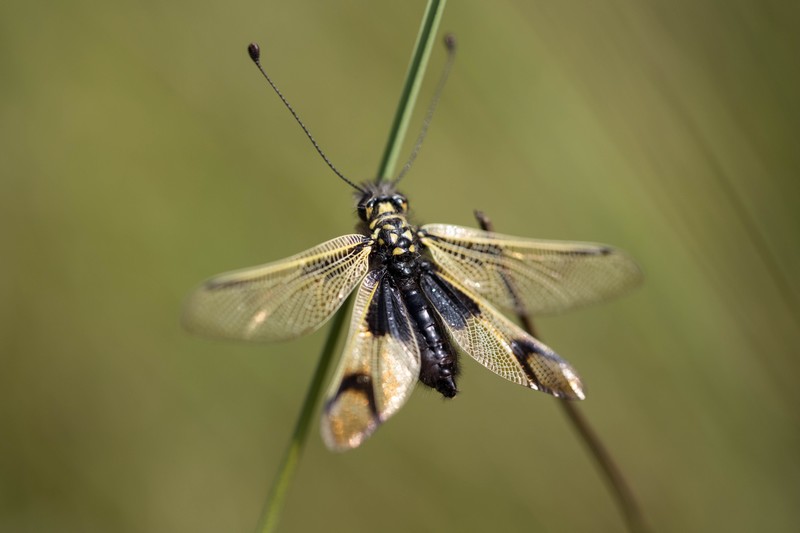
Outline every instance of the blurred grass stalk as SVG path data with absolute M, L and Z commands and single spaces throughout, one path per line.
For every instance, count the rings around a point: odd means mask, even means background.
M 352 297 L 351 297 L 335 316 L 295 427 L 264 508 L 256 531 L 263 533 L 270 533 L 276 530 L 284 504 L 287 491 L 294 474 L 307 438 L 308 432 L 315 408 L 320 398 L 324 381 L 340 336 Z M 425 10 L 414 48 L 398 106 L 379 168 L 378 177 L 379 181 L 388 180 L 394 174 L 398 158 L 413 110 L 442 15 L 447 0 L 429 0 Z
M 613 459 L 610 453 L 579 408 L 576 402 L 568 399 L 559 399 L 558 403 L 573 428 L 578 434 L 600 470 L 608 487 L 622 514 L 628 529 L 631 533 L 648 533 L 649 529 L 634 494 L 626 480 L 621 470 Z M 517 316 L 525 331 L 535 338 L 541 340 L 535 328 L 532 317 L 523 309 L 517 309 Z M 492 222 L 483 212 L 475 210 L 474 214 L 478 224 L 484 231 L 494 231 Z

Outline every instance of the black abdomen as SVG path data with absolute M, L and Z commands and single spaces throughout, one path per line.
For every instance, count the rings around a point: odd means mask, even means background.
M 427 300 L 423 295 L 418 284 L 413 278 L 403 280 L 401 284 L 402 295 L 411 318 L 416 326 L 420 337 L 419 344 L 421 356 L 420 381 L 449 398 L 455 396 L 457 392 L 455 380 L 458 371 L 457 360 L 450 343 L 445 334 L 443 326 Z

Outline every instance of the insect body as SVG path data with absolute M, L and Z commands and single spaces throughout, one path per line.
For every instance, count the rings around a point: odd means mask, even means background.
M 329 390 L 322 422 L 322 434 L 328 447 L 338 450 L 356 447 L 407 400 L 418 380 L 449 398 L 457 394 L 458 351 L 467 353 L 489 369 L 510 381 L 566 399 L 584 399 L 583 386 L 575 370 L 552 350 L 522 330 L 498 311 L 497 307 L 513 310 L 523 307 L 534 314 L 550 313 L 605 298 L 636 283 L 640 272 L 627 255 L 603 245 L 521 239 L 458 226 L 433 224 L 416 228 L 406 220 L 408 201 L 388 184 L 366 186 L 358 207 L 365 233 L 345 235 L 280 262 L 214 277 L 189 296 L 183 322 L 192 330 L 218 337 L 269 341 L 292 338 L 320 327 L 340 306 L 353 289 L 358 287 L 345 352 Z
M 529 312 L 534 315 L 556 312 L 606 298 L 637 283 L 641 274 L 629 256 L 606 245 L 522 239 L 471 228 L 440 224 L 414 226 L 407 220 L 408 200 L 395 190 L 396 181 L 353 186 L 359 191 L 360 233 L 341 236 L 284 260 L 211 278 L 189 296 L 183 317 L 184 326 L 199 333 L 226 338 L 268 341 L 289 339 L 317 329 L 329 319 L 354 289 L 356 293 L 345 350 L 328 391 L 322 419 L 322 436 L 329 449 L 342 450 L 356 447 L 405 403 L 418 381 L 449 398 L 457 395 L 458 353 L 465 353 L 506 380 L 562 398 L 584 399 L 583 384 L 574 369 L 553 351 L 504 316 L 498 309 Z
M 405 216 L 408 205 L 406 198 L 395 192 L 388 186 L 368 188 L 359 204 L 359 215 L 372 232 L 373 249 L 370 267 L 378 272 L 379 296 L 367 317 L 371 335 L 397 334 L 405 337 L 407 342 L 416 342 L 420 360 L 420 381 L 442 393 L 446 397 L 454 397 L 457 391 L 455 382 L 457 359 L 447 339 L 441 320 L 436 314 L 421 285 L 430 281 L 433 269 L 431 264 L 423 259 L 417 250 L 420 245 L 417 229 L 409 224 Z M 400 320 L 411 325 L 410 331 L 390 331 L 387 327 L 390 321 L 396 323 Z

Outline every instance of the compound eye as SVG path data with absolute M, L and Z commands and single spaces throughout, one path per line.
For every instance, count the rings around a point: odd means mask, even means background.
M 367 222 L 371 216 L 373 212 L 376 199 L 372 198 L 366 202 L 359 205 L 358 208 L 358 212 L 361 219 Z
M 392 203 L 399 209 L 405 212 L 408 206 L 406 198 L 400 194 L 392 196 Z

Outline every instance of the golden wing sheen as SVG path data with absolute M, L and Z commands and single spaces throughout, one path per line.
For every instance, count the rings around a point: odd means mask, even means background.
M 341 306 L 345 299 L 367 273 L 371 240 L 363 235 L 351 234 L 331 240 L 289 258 L 260 266 L 222 274 L 209 279 L 192 293 L 187 300 L 182 318 L 183 325 L 193 332 L 214 337 L 266 341 L 290 339 L 312 331 L 319 327 Z
M 445 272 L 433 272 L 422 276 L 420 286 L 430 300 L 455 343 L 465 352 L 488 369 L 509 381 L 562 398 L 575 399 L 584 399 L 583 384 L 574 369 L 551 349 L 521 329 L 480 297 L 474 294 Z
M 404 304 L 391 288 L 383 270 L 375 270 L 368 273 L 358 290 L 352 314 L 349 334 L 342 357 L 329 389 L 321 422 L 321 432 L 327 447 L 338 452 L 356 447 L 407 401 L 418 379 L 420 368 L 420 354 L 412 323 Z M 378 323 L 386 325 L 385 329 L 378 331 Z
M 527 312 L 532 315 L 555 313 L 605 299 L 634 287 L 641 281 L 641 272 L 633 260 L 623 252 L 603 244 L 525 239 L 455 225 L 431 224 L 420 228 L 420 239 L 438 265 L 467 289 L 485 298 L 498 307 L 510 310 Z

